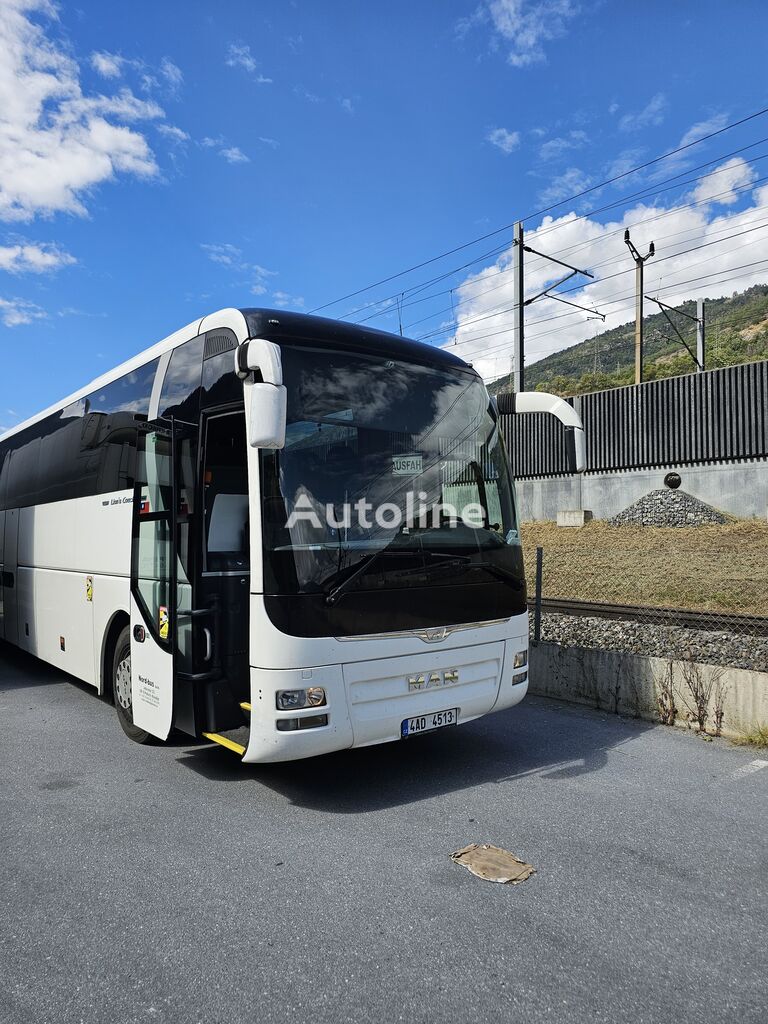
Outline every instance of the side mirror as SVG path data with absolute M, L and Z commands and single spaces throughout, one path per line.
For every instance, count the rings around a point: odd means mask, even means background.
M 287 416 L 287 393 L 282 381 L 282 368 L 279 347 L 267 339 L 251 339 L 239 347 L 235 354 L 235 371 L 244 382 L 245 403 L 247 408 L 248 444 L 255 448 L 278 449 L 284 448 Z
M 249 413 L 248 432 L 248 444 L 254 448 L 279 449 L 284 447 L 285 442 L 287 407 L 287 394 L 285 386 L 260 382 L 244 384 Z

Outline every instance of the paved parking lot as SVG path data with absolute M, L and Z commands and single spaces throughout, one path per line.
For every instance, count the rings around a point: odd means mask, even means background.
M 467 726 L 390 745 L 281 766 L 244 767 L 227 751 L 181 740 L 144 748 L 125 739 L 110 707 L 57 671 L 0 645 L 1 842 L 0 1015 L 5 1022 L 207 1022 L 551 1021 L 664 1022 L 765 1020 L 768 771 L 751 764 L 761 755 L 674 731 L 537 699 Z M 535 866 L 537 874 L 517 888 L 483 882 L 449 861 L 450 852 L 472 841 L 502 845 Z

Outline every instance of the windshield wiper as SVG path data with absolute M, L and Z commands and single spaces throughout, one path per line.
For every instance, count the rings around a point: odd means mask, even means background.
M 390 547 L 385 547 L 360 560 L 353 572 L 336 585 L 326 590 L 325 602 L 329 605 L 335 604 L 372 566 L 382 555 L 405 557 L 413 558 L 415 556 L 431 559 L 440 559 L 439 563 L 431 568 L 438 569 L 449 564 L 453 567 L 469 564 L 469 556 L 456 556 L 410 548 L 394 549 Z M 422 573 L 430 570 L 425 567 L 421 566 L 417 568 L 400 572 L 397 576 L 403 576 Z M 338 577 L 337 572 L 332 578 Z
M 359 577 L 365 573 L 380 557 L 384 549 L 382 548 L 375 552 L 362 558 L 353 572 L 338 584 L 326 590 L 325 603 L 330 606 L 336 603 L 339 599 Z
M 491 562 L 481 562 L 477 563 L 473 563 L 472 568 L 481 568 L 486 569 L 494 575 L 501 579 L 508 581 L 514 585 L 516 589 L 520 590 L 524 585 L 524 580 L 522 576 L 517 574 L 506 568 L 495 564 Z
M 440 559 L 429 564 L 399 571 L 394 575 L 399 578 L 422 575 L 438 575 L 450 569 L 449 576 L 454 571 L 471 567 L 471 556 L 461 555 L 453 556 L 448 554 L 442 555 L 436 552 L 423 551 L 419 553 L 429 559 Z

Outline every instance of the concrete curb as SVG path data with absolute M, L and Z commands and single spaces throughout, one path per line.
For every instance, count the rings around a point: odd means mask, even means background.
M 709 692 L 707 729 L 714 731 L 716 703 L 723 707 L 722 734 L 727 737 L 736 738 L 752 730 L 757 724 L 768 722 L 768 673 L 634 655 L 623 652 L 541 643 L 530 648 L 529 693 L 587 705 L 618 714 L 659 722 L 657 697 L 663 684 L 669 686 L 678 712 L 675 725 L 689 727 L 694 702 L 690 684 Z

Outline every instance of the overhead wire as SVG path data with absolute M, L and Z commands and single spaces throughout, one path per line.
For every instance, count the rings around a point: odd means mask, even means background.
M 537 218 L 609 185 L 626 178 L 670 158 L 754 120 L 768 113 L 768 106 L 672 149 L 555 202 L 462 244 L 403 270 L 387 276 L 371 284 L 354 290 L 314 308 L 311 312 L 318 312 L 322 310 L 426 267 L 510 229 L 517 220 L 526 221 Z
M 654 267 L 671 259 L 675 259 L 707 247 L 718 244 L 768 226 L 768 221 L 764 221 L 759 224 L 751 226 L 742 230 L 726 236 L 701 243 L 688 249 L 681 250 L 656 259 L 653 264 Z M 601 283 L 634 271 L 634 267 L 629 267 L 620 271 L 599 278 L 593 281 L 563 289 L 562 294 L 584 290 Z M 516 307 L 512 306 L 508 309 L 485 313 L 477 317 L 470 318 L 462 323 L 460 327 L 465 328 L 473 323 L 488 319 L 506 311 L 512 312 Z M 424 341 L 436 336 L 448 333 L 450 329 L 434 330 L 419 336 L 416 340 Z M 605 265 L 611 260 L 605 260 L 601 265 Z M 765 207 L 754 208 L 762 211 Z
M 698 200 L 677 204 L 660 212 L 633 222 L 621 225 L 597 239 L 587 239 L 552 252 L 553 256 L 572 254 L 624 231 L 627 227 L 632 228 L 656 222 L 685 210 L 709 205 L 725 196 L 736 195 L 751 191 L 768 180 L 768 175 L 736 187 L 730 188 Z M 593 214 L 612 207 L 626 205 L 638 198 L 646 199 L 689 184 L 698 184 L 710 177 L 724 173 L 728 169 L 719 167 L 710 172 L 651 192 L 641 191 L 601 208 L 560 222 L 559 227 L 567 227 L 586 219 Z M 416 294 L 433 284 L 446 279 L 493 254 L 507 252 L 511 245 L 506 242 L 489 252 L 480 256 L 461 267 L 454 268 L 420 286 L 415 286 L 411 294 Z M 370 307 L 385 305 L 385 309 L 379 309 L 369 316 L 352 322 L 363 323 L 391 313 L 392 304 L 401 293 L 396 294 L 370 303 L 341 315 L 341 318 Z M 422 303 L 436 297 L 455 291 L 455 286 L 403 304 L 403 308 Z M 739 151 L 723 154 L 698 166 L 707 166 L 712 163 L 718 163 Z M 485 275 L 483 280 L 493 276 L 509 273 L 512 268 L 506 267 Z M 553 229 L 536 229 L 535 235 L 536 241 Z M 768 152 L 752 158 L 752 164 L 768 158 Z M 741 149 L 743 150 L 768 141 L 767 137 Z M 534 260 L 534 265 L 544 261 Z
M 723 272 L 719 270 L 711 274 L 698 276 L 661 287 L 656 290 L 659 295 L 685 285 L 697 284 Z M 746 270 L 751 268 L 768 264 L 768 258 L 755 261 L 730 268 L 729 272 Z M 475 341 L 496 337 L 509 332 L 510 328 L 506 327 L 477 337 Z M 474 358 L 484 358 L 501 348 L 505 348 L 509 343 L 505 342 L 497 346 L 491 346 L 482 353 L 478 353 Z M 569 328 L 573 325 L 564 325 L 564 327 L 541 333 L 537 335 L 535 340 L 539 341 Z M 707 287 L 715 287 L 744 275 L 730 273 L 730 275 L 717 281 L 710 281 Z M 549 318 L 545 318 L 540 321 L 560 319 L 567 314 L 562 314 Z M 529 352 L 540 351 L 540 346 L 533 345 L 528 350 Z M 622 308 L 628 311 L 634 308 L 634 303 Z M 622 312 L 621 308 L 615 312 Z

